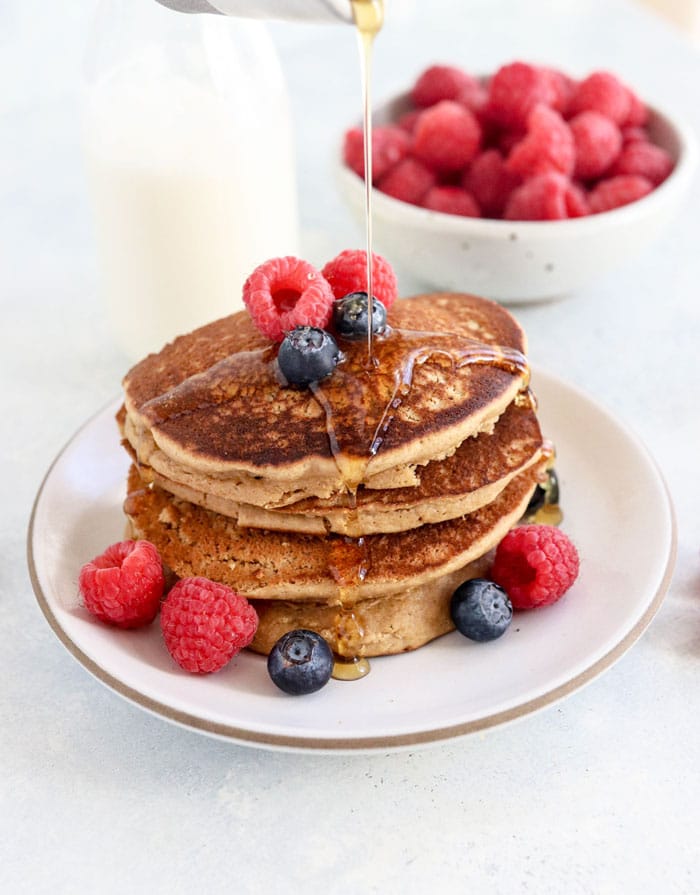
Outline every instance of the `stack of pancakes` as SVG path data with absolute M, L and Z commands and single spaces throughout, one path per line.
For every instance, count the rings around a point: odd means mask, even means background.
M 344 358 L 330 376 L 306 390 L 285 384 L 275 361 L 277 347 L 258 332 L 246 311 L 224 318 L 181 337 L 134 367 L 124 379 L 125 401 L 119 417 L 124 442 L 133 459 L 125 505 L 132 536 L 151 540 L 177 576 L 202 575 L 229 585 L 252 601 L 261 619 L 253 648 L 264 653 L 289 629 L 304 627 L 321 632 L 338 655 L 350 658 L 394 653 L 415 648 L 452 629 L 448 600 L 460 582 L 486 571 L 489 551 L 522 516 L 547 459 L 528 384 L 524 333 L 511 315 L 497 304 L 468 295 L 439 293 L 398 300 L 390 310 L 387 334 L 374 338 L 371 359 L 366 342 L 339 342 Z

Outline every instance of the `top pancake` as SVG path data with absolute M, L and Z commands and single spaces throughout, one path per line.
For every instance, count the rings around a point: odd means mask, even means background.
M 282 503 L 311 495 L 325 497 L 381 475 L 381 487 L 391 487 L 393 470 L 399 486 L 407 482 L 401 470 L 450 455 L 466 437 L 488 430 L 528 381 L 524 333 L 512 316 L 495 303 L 469 295 L 441 293 L 397 301 L 389 312 L 389 334 L 374 340 L 375 366 L 368 370 L 366 342 L 339 341 L 345 359 L 327 379 L 307 390 L 284 386 L 275 361 L 277 347 L 258 332 L 246 311 L 224 318 L 181 337 L 134 367 L 124 379 L 126 418 L 124 430 L 140 462 L 179 468 L 205 477 L 218 476 L 242 482 L 241 499 L 264 506 L 269 499 Z M 277 482 L 273 499 L 260 482 Z

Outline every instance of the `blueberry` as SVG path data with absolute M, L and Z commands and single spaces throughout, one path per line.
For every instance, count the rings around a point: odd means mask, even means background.
M 472 640 L 484 642 L 496 639 L 504 633 L 511 622 L 513 611 L 511 602 L 506 593 L 501 587 L 486 579 L 476 578 L 466 581 L 456 589 L 451 599 L 450 611 L 453 622 L 462 634 Z
M 282 636 L 273 647 L 268 657 L 267 666 L 269 675 L 278 688 L 289 694 L 298 695 L 313 693 L 325 686 L 330 678 L 333 667 L 333 654 L 325 639 L 315 632 L 304 629 L 298 629 L 289 632 Z
M 340 358 L 340 351 L 332 335 L 320 328 L 308 326 L 298 326 L 287 334 L 280 346 L 277 359 L 280 370 L 288 382 L 300 386 L 307 386 L 311 383 L 322 379 L 332 373 Z
M 333 308 L 333 323 L 339 336 L 348 340 L 357 340 L 368 337 L 368 297 L 367 292 L 353 292 L 335 302 Z M 386 328 L 386 310 L 382 302 L 374 296 L 372 304 L 372 334 L 382 334 Z

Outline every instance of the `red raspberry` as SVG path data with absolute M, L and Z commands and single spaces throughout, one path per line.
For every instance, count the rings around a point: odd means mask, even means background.
M 590 214 L 590 209 L 587 196 L 585 190 L 579 185 L 575 183 L 569 183 L 566 190 L 565 197 L 565 204 L 568 218 L 575 218 L 585 216 Z
M 621 129 L 621 133 L 623 141 L 623 146 L 633 142 L 650 142 L 649 133 L 643 126 L 627 125 Z
M 564 175 L 555 173 L 549 173 L 536 176 L 528 180 L 521 186 L 515 189 L 508 200 L 503 217 L 507 220 L 556 220 L 568 218 L 567 195 L 570 183 Z
M 627 126 L 631 126 L 642 127 L 647 124 L 649 116 L 648 108 L 644 102 L 633 91 L 628 88 L 628 92 L 630 101 L 630 109 L 626 121 L 623 123 Z
M 374 184 L 400 160 L 408 154 L 410 143 L 410 138 L 404 130 L 396 126 L 373 127 L 372 136 L 372 177 Z M 364 142 L 363 131 L 359 128 L 353 128 L 346 132 L 344 142 L 343 155 L 345 163 L 359 176 L 364 178 Z
M 456 100 L 462 91 L 478 83 L 474 78 L 462 70 L 454 66 L 436 65 L 428 68 L 418 78 L 411 92 L 412 99 L 416 106 L 426 108 L 444 100 Z
M 501 216 L 511 192 L 522 182 L 520 176 L 509 171 L 501 154 L 497 149 L 489 149 L 477 156 L 466 171 L 462 179 L 462 184 L 474 197 L 485 215 L 492 217 Z
M 545 68 L 544 71 L 549 77 L 554 93 L 554 98 L 552 102 L 552 107 L 564 117 L 567 117 L 569 108 L 576 86 L 575 80 L 561 71 L 555 69 Z
M 478 205 L 473 195 L 463 188 L 456 186 L 437 186 L 429 190 L 423 200 L 422 205 L 427 209 L 439 212 L 470 217 L 480 217 L 481 213 Z
M 407 157 L 400 162 L 387 174 L 377 184 L 378 189 L 396 199 L 413 204 L 419 204 L 426 193 L 437 181 L 436 175 L 423 163 L 411 157 Z
M 491 574 L 492 580 L 505 589 L 515 609 L 529 609 L 552 604 L 565 594 L 577 578 L 579 571 L 579 558 L 577 549 L 564 532 L 553 526 L 547 525 L 530 524 L 517 527 L 509 532 L 497 547 Z
M 413 109 L 400 116 L 396 125 L 410 135 L 414 130 L 418 119 L 422 111 L 421 109 Z
M 572 118 L 569 122 L 576 150 L 575 176 L 585 180 L 599 177 L 610 167 L 620 152 L 622 145 L 622 136 L 618 127 L 612 120 L 597 112 L 591 111 L 584 111 Z
M 635 175 L 619 175 L 600 181 L 589 194 L 589 206 L 592 214 L 608 211 L 625 205 L 644 197 L 653 190 L 653 184 L 647 178 Z
M 324 266 L 322 273 L 330 285 L 335 298 L 339 299 L 353 292 L 367 291 L 367 253 L 363 250 L 348 250 L 342 252 Z M 399 294 L 396 276 L 389 262 L 380 255 L 372 253 L 372 285 L 374 297 L 380 300 L 387 309 L 393 304 Z
M 574 140 L 569 126 L 555 110 L 541 104 L 533 109 L 528 118 L 528 131 L 525 137 L 513 148 L 506 162 L 507 169 L 525 178 L 552 172 L 562 173 L 568 175 L 573 172 L 575 157 Z
M 553 107 L 560 99 L 560 87 L 548 70 L 521 62 L 514 62 L 500 68 L 491 79 L 489 86 L 488 113 L 497 123 L 507 128 L 524 129 L 530 112 L 538 104 L 542 103 Z
M 645 177 L 656 187 L 667 178 L 674 166 L 671 156 L 663 149 L 649 142 L 637 140 L 626 144 L 610 171 L 610 175 L 637 175 Z
M 105 552 L 83 566 L 79 574 L 79 587 L 86 609 L 102 621 L 126 629 L 139 627 L 150 623 L 156 616 L 164 588 L 164 575 L 160 557 L 154 545 L 144 540 L 138 541 L 128 540 L 110 545 Z
M 201 577 L 181 579 L 171 590 L 161 608 L 161 626 L 166 645 L 171 655 L 182 668 L 193 673 L 206 673 L 218 671 L 240 651 L 251 643 L 257 629 L 258 617 L 255 611 L 245 598 L 226 586 Z
M 476 114 L 482 112 L 487 104 L 488 98 L 488 91 L 477 79 L 471 79 L 469 83 L 464 86 L 456 98 L 457 102 Z
M 615 75 L 604 71 L 598 71 L 591 74 L 577 85 L 571 101 L 570 113 L 574 115 L 583 111 L 596 111 L 606 116 L 619 125 L 623 125 L 627 120 L 630 113 L 632 103 L 630 91 Z
M 458 171 L 469 163 L 477 153 L 481 139 L 481 128 L 474 114 L 457 102 L 444 100 L 422 112 L 415 126 L 413 148 L 414 156 L 439 172 Z
M 332 312 L 333 294 L 329 285 L 321 274 L 309 263 L 292 256 L 287 256 L 268 260 L 256 268 L 247 279 L 243 288 L 243 300 L 255 324 L 262 334 L 275 341 L 282 342 L 285 334 L 300 324 L 324 328 L 330 320 Z

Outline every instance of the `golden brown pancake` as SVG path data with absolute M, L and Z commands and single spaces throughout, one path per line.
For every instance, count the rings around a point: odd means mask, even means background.
M 161 478 L 210 494 L 212 481 L 226 500 L 271 508 L 313 496 L 327 498 L 378 478 L 381 489 L 415 484 L 414 467 L 450 456 L 467 437 L 492 429 L 496 420 L 528 382 L 524 334 L 514 318 L 500 305 L 468 295 L 440 293 L 396 301 L 389 314 L 390 333 L 375 339 L 375 365 L 369 369 L 365 342 L 340 342 L 345 359 L 328 378 L 309 390 L 283 386 L 275 360 L 277 348 L 257 332 L 246 311 L 230 316 L 183 336 L 134 367 L 125 378 L 125 435 L 142 463 L 151 466 Z
M 130 521 L 133 536 L 151 541 L 158 549 L 165 563 L 180 577 L 201 575 L 226 584 L 248 597 L 273 600 L 331 602 L 347 605 L 424 585 L 473 562 L 492 548 L 521 517 L 532 493 L 540 470 L 534 466 L 517 475 L 493 502 L 466 516 L 397 533 L 369 535 L 358 540 L 332 534 L 324 537 L 294 533 L 240 528 L 232 519 L 174 497 L 156 486 L 144 486 L 135 466 L 131 468 L 125 510 Z

